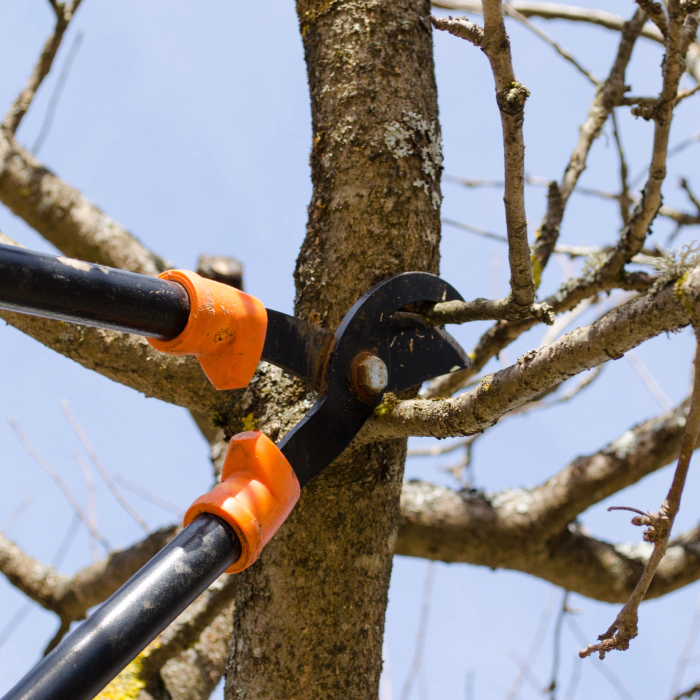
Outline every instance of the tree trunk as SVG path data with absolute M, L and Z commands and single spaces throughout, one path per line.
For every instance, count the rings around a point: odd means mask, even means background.
M 376 282 L 406 270 L 438 271 L 441 153 L 428 1 L 408 0 L 299 0 L 297 5 L 309 77 L 313 122 L 312 177 L 314 186 L 306 236 L 296 268 L 297 314 L 329 328 L 335 328 L 355 300 Z M 349 451 L 304 490 L 299 506 L 256 564 L 240 576 L 234 619 L 234 641 L 225 694 L 229 700 L 376 699 L 381 668 L 383 627 L 396 532 L 406 442 L 394 441 Z M 275 370 L 263 371 L 255 387 L 261 427 L 277 439 L 309 408 Z M 271 403 L 270 395 L 282 397 Z

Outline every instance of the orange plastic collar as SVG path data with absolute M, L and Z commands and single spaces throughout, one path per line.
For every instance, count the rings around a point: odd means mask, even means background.
M 175 338 L 167 341 L 148 339 L 149 343 L 159 351 L 172 355 L 195 355 L 212 384 L 219 390 L 246 387 L 252 378 L 262 354 L 267 328 L 267 312 L 261 301 L 231 286 L 203 278 L 193 272 L 178 270 L 169 270 L 160 274 L 159 278 L 180 283 L 186 290 L 190 300 L 190 316 L 185 329 Z
M 236 434 L 230 441 L 222 472 L 222 481 L 213 490 L 197 499 L 187 511 L 184 520 L 185 527 L 199 514 L 210 513 L 222 518 L 234 528 L 241 542 L 242 555 L 226 572 L 237 573 L 254 564 L 262 550 L 286 519 L 298 501 L 300 493 L 299 482 L 290 464 L 274 443 L 259 430 Z

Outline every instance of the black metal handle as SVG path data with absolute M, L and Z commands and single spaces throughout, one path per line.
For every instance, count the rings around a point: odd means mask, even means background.
M 176 283 L 73 259 L 39 253 L 16 247 L 0 244 L 0 307 L 8 310 L 142 335 L 163 340 L 174 338 L 184 329 L 189 317 L 189 298 L 184 288 Z
M 206 514 L 199 516 L 28 673 L 2 700 L 91 700 L 222 573 L 241 556 L 240 543 L 233 529 L 218 517 Z

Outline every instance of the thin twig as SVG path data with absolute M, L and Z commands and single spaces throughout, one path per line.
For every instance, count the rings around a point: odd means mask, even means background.
M 671 697 L 676 697 L 683 679 L 683 676 L 697 639 L 698 634 L 700 631 L 700 595 L 696 603 L 695 609 L 684 645 L 683 649 L 677 663 L 671 686 Z
M 625 354 L 625 358 L 642 381 L 651 394 L 664 411 L 671 410 L 674 406 L 656 380 L 653 375 L 634 350 L 630 350 Z
M 557 590 L 553 589 L 540 615 L 540 619 L 534 637 L 527 655 L 522 664 L 506 696 L 507 700 L 515 700 L 524 681 L 529 677 L 532 668 L 536 660 L 545 637 L 547 628 L 556 603 L 556 597 Z M 541 693 L 543 686 L 538 684 Z
M 150 534 L 151 530 L 145 521 L 128 502 L 114 482 L 107 470 L 101 462 L 86 433 L 73 413 L 67 400 L 61 400 L 61 408 L 63 412 L 87 453 L 91 461 L 115 498 L 122 507 L 143 530 L 146 534 Z
M 484 32 L 483 28 L 471 22 L 465 17 L 454 18 L 451 16 L 448 18 L 431 16 L 430 20 L 434 28 L 442 31 L 446 31 L 453 35 L 471 42 L 477 46 L 481 46 L 483 40 Z
M 679 185 L 686 193 L 691 203 L 695 206 L 700 214 L 700 200 L 693 192 L 687 179 L 683 177 L 679 179 Z
M 50 0 L 56 15 L 56 22 L 53 33 L 47 40 L 41 54 L 25 87 L 15 100 L 2 121 L 1 128 L 14 135 L 28 110 L 39 88 L 50 71 L 66 30 L 81 0 L 75 0 L 67 10 L 65 4 Z
M 524 680 L 535 693 L 540 696 L 544 687 L 544 685 L 539 678 L 535 676 L 531 668 L 524 679 Z M 513 649 L 509 649 L 506 655 L 514 664 L 519 669 L 523 668 L 526 664 L 526 660 Z
M 31 503 L 34 497 L 32 493 L 27 493 L 9 514 L 3 523 L 0 527 L 0 531 L 8 535 L 9 533 L 19 519 L 27 509 Z
M 553 651 L 552 674 L 550 685 L 548 686 L 547 691 L 551 700 L 556 700 L 557 695 L 559 671 L 561 656 L 561 638 L 564 619 L 568 611 L 568 603 L 569 591 L 564 590 L 563 594 L 562 603 L 555 624 L 553 639 Z
M 29 441 L 14 417 L 9 417 L 8 422 L 12 428 L 23 447 L 28 454 L 47 474 L 56 484 L 77 515 L 89 531 L 91 536 L 101 544 L 108 553 L 111 548 L 107 541 L 92 525 L 86 516 L 74 495 L 61 476 L 44 458 Z
M 700 130 L 668 150 L 667 157 L 667 161 L 671 158 L 687 149 L 700 141 Z M 648 172 L 649 168 L 644 168 L 631 179 L 630 186 L 636 186 L 645 177 Z
M 400 698 L 400 700 L 408 700 L 412 685 L 416 677 L 421 665 L 427 630 L 432 594 L 432 590 L 436 566 L 434 561 L 430 561 L 427 566 L 426 576 L 424 585 L 422 605 L 420 615 L 413 660 L 405 681 Z
M 619 160 L 621 192 L 618 199 L 622 221 L 623 225 L 627 225 L 630 218 L 630 207 L 632 203 L 632 199 L 630 196 L 628 184 L 628 169 L 616 116 L 614 108 L 611 113 L 611 117 L 613 128 L 613 132 L 614 138 L 617 148 Z
M 638 610 L 656 571 L 666 551 L 674 521 L 680 506 L 681 498 L 700 427 L 700 339 L 696 339 L 696 354 L 694 362 L 695 370 L 691 400 L 683 436 L 678 464 L 668 493 L 658 512 L 640 515 L 632 519 L 633 524 L 647 527 L 643 539 L 654 544 L 654 548 L 641 576 L 631 596 L 607 631 L 599 636 L 599 643 L 589 645 L 578 654 L 583 658 L 597 652 L 602 660 L 608 652 L 614 650 L 627 650 L 630 641 L 638 635 Z
M 533 249 L 534 266 L 536 277 L 541 275 L 547 264 L 557 242 L 561 225 L 567 204 L 586 166 L 587 159 L 593 144 L 602 132 L 604 124 L 625 91 L 625 74 L 632 55 L 632 51 L 645 23 L 645 13 L 639 9 L 632 19 L 623 26 L 617 53 L 608 77 L 599 88 L 590 108 L 586 119 L 579 132 L 579 137 L 570 157 L 561 180 L 557 187 L 556 197 L 548 197 L 548 206 Z
M 428 448 L 417 448 L 407 451 L 407 457 L 437 456 L 450 453 L 466 446 L 474 440 L 474 435 L 466 439 L 453 442 L 451 442 L 445 445 L 436 444 Z
M 600 83 L 600 79 L 578 62 L 573 55 L 553 38 L 515 9 L 512 4 L 504 1 L 503 5 L 505 13 L 515 19 L 532 32 L 552 47 L 563 58 L 570 63 L 592 83 L 596 88 Z
M 637 700 L 626 688 L 618 676 L 607 665 L 598 663 L 593 663 L 593 668 L 601 674 L 615 691 L 622 700 Z M 567 622 L 572 632 L 577 640 L 578 644 L 586 644 L 587 636 L 579 625 L 573 614 L 567 617 Z M 580 661 L 578 658 L 577 663 L 580 667 Z
M 692 96 L 700 91 L 700 82 L 692 88 L 679 91 L 676 98 L 676 106 L 682 101 Z
M 530 93 L 526 87 L 517 81 L 513 67 L 508 36 L 505 27 L 501 0 L 483 0 L 484 25 L 484 35 L 482 47 L 490 62 L 494 78 L 503 134 L 505 187 L 504 200 L 509 248 L 511 299 L 513 310 L 523 316 L 528 316 L 535 299 L 535 284 L 533 279 L 531 259 L 527 235 L 527 222 L 524 192 L 524 150 L 523 127 L 525 103 Z
M 184 511 L 176 505 L 162 498 L 120 475 L 118 473 L 115 477 L 115 482 L 157 506 L 172 513 L 181 519 L 184 515 Z
M 73 62 L 82 42 L 84 33 L 81 28 L 77 33 L 67 55 L 50 99 L 44 119 L 38 135 L 31 150 L 33 155 L 37 155 L 47 137 L 50 130 L 57 107 L 64 87 L 70 72 Z
M 70 454 L 78 464 L 81 469 L 86 489 L 87 514 L 92 527 L 97 529 L 97 510 L 95 494 L 95 486 L 94 477 L 91 466 L 81 453 L 75 451 Z M 99 561 L 99 554 L 96 548 L 94 540 L 90 538 L 91 554 L 94 562 Z
M 441 218 L 441 223 L 470 232 L 483 237 L 498 241 L 506 244 L 508 241 L 507 237 L 500 234 L 492 233 L 478 227 L 463 223 L 447 218 Z

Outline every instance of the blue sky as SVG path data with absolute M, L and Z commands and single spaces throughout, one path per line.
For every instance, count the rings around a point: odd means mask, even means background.
M 271 308 L 291 312 L 294 293 L 292 273 L 305 230 L 306 208 L 311 192 L 309 172 L 310 116 L 302 49 L 293 5 L 236 4 L 215 0 L 204 7 L 178 0 L 110 3 L 85 0 L 56 60 L 59 69 L 79 28 L 85 33 L 40 159 L 160 254 L 180 267 L 194 267 L 199 253 L 235 255 L 245 263 L 246 288 Z M 29 493 L 33 500 L 8 535 L 41 561 L 51 560 L 72 520 L 71 511 L 56 488 L 22 450 L 4 417 L 13 416 L 82 500 L 85 492 L 80 470 L 71 453 L 81 448 L 58 406 L 67 398 L 112 475 L 120 474 L 183 507 L 211 485 L 207 446 L 185 411 L 144 397 L 89 372 L 5 326 L 0 328 L 0 466 L 4 488 L 0 490 L 0 522 Z M 506 697 L 519 670 L 514 658 L 527 656 L 542 620 L 549 622 L 533 667 L 533 685 L 549 683 L 554 615 L 542 615 L 560 601 L 560 591 L 528 576 L 459 565 L 437 565 L 423 663 L 411 698 L 467 698 L 467 677 L 473 674 L 474 698 Z M 563 407 L 505 421 L 478 441 L 473 459 L 476 485 L 488 490 L 537 484 L 577 455 L 593 452 L 634 424 L 662 410 L 626 360 L 611 363 L 591 388 Z M 479 49 L 438 32 L 435 47 L 446 173 L 463 177 L 500 178 L 502 167 L 500 128 L 488 63 Z M 517 25 L 509 24 L 517 76 L 531 91 L 525 122 L 528 173 L 547 178 L 560 178 L 593 94 L 591 86 L 549 47 Z M 698 594 L 697 585 L 642 607 L 641 634 L 627 653 L 613 655 L 604 662 L 636 697 L 666 697 Z M 0 36 L 0 101 L 8 106 L 23 84 L 53 23 L 48 2 L 5 3 Z M 397 557 L 390 593 L 386 645 L 394 700 L 399 697 L 413 655 L 427 562 Z M 507 253 L 499 244 L 444 227 L 442 275 L 468 298 L 507 293 Z M 637 352 L 673 403 L 683 399 L 689 388 L 692 339 L 686 333 L 650 342 Z M 36 659 L 57 625 L 52 616 L 36 608 L 0 649 L 0 692 L 9 688 Z M 616 204 L 574 194 L 564 221 L 562 243 L 596 245 L 613 241 L 619 228 Z M 500 191 L 470 190 L 445 182 L 443 215 L 495 232 L 505 231 Z M 557 23 L 542 25 L 599 76 L 605 76 L 616 49 L 616 35 L 600 28 Z M 577 698 L 620 696 L 597 670 L 598 660 L 575 661 L 578 642 L 567 629 L 562 636 L 562 683 L 565 688 L 576 662 L 582 664 Z M 99 527 L 114 546 L 126 546 L 142 532 L 98 482 Z M 615 190 L 619 167 L 609 128 L 593 148 L 581 185 Z M 652 94 L 659 86 L 660 46 L 640 40 L 628 76 L 634 94 Z M 632 174 L 642 170 L 650 154 L 651 124 L 619 114 Z M 604 503 L 584 515 L 583 522 L 600 538 L 637 541 L 640 535 L 623 515 L 606 514 Z M 571 596 L 578 622 L 591 642 L 610 625 L 618 608 Z M 671 475 L 667 469 L 612 499 L 653 510 L 664 496 Z M 664 201 L 688 208 L 675 180 L 683 174 L 700 188 L 696 149 L 689 149 L 671 161 Z M 39 131 L 59 71 L 53 70 L 17 135 L 29 147 Z M 51 250 L 44 240 L 1 207 L 0 230 L 33 249 Z M 451 459 L 409 459 L 406 476 L 456 485 L 442 469 Z M 672 145 L 698 130 L 697 96 L 682 105 L 672 131 Z M 87 538 L 81 529 L 62 567 L 71 572 L 91 561 Z M 694 525 L 699 482 L 692 474 L 678 522 L 678 530 Z M 5 580 L 0 581 L 0 620 L 8 620 L 25 601 Z M 173 516 L 136 496 L 128 496 L 153 528 L 170 522 Z M 544 189 L 526 191 L 531 233 L 537 228 L 546 204 Z M 508 349 L 507 362 L 541 342 L 544 331 L 537 328 Z M 452 330 L 468 350 L 488 325 L 477 323 Z M 554 261 L 545 274 L 544 292 L 557 287 L 565 271 Z M 606 2 L 607 10 L 631 16 L 633 3 Z M 524 683 L 518 698 L 541 697 L 532 684 Z M 655 224 L 654 238 L 663 244 L 669 225 Z M 680 243 L 698 234 L 689 228 Z

